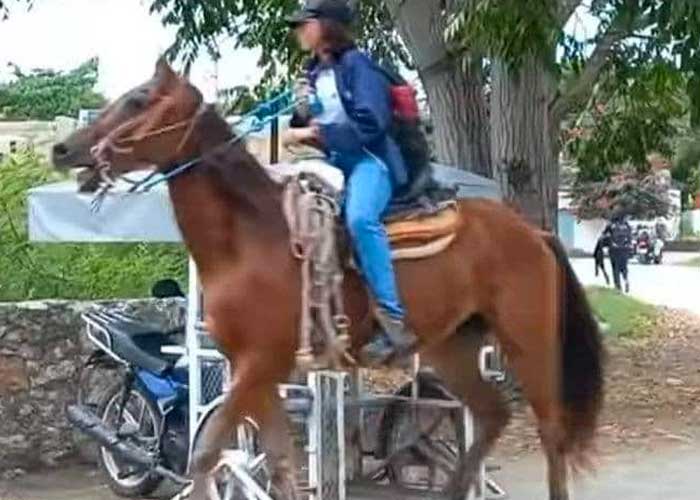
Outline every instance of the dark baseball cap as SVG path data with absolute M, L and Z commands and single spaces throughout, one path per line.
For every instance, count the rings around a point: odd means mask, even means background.
M 285 19 L 290 27 L 295 27 L 311 19 L 330 19 L 345 24 L 350 24 L 353 19 L 353 12 L 351 8 L 345 0 L 307 0 L 304 6 L 298 11 Z

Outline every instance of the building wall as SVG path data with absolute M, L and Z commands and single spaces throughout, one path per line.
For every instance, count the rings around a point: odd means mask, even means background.
M 32 147 L 38 152 L 48 157 L 53 145 L 75 130 L 77 124 L 77 120 L 65 117 L 59 117 L 52 121 L 35 121 L 7 122 L 0 121 L 0 154 L 9 154 L 14 148 L 19 149 L 25 147 Z

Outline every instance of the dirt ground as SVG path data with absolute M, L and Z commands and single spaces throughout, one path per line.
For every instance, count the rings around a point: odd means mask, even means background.
M 662 309 L 657 318 L 649 327 L 649 332 L 640 332 L 638 340 L 613 339 L 607 342 L 608 358 L 606 368 L 606 394 L 597 446 L 602 456 L 634 450 L 647 449 L 651 450 L 664 445 L 691 444 L 700 439 L 700 318 L 689 313 Z M 517 460 L 520 456 L 540 450 L 533 419 L 529 412 L 520 406 L 516 411 L 509 427 L 499 442 L 495 455 L 498 459 Z

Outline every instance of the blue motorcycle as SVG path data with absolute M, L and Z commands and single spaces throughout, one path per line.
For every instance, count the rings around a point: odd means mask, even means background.
M 187 474 L 190 458 L 188 368 L 187 358 L 181 354 L 167 354 L 167 347 L 183 345 L 185 327 L 181 326 L 165 332 L 161 326 L 143 322 L 119 310 L 102 308 L 95 308 L 83 315 L 88 338 L 96 347 L 85 365 L 89 368 L 112 371 L 118 375 L 115 382 L 101 393 L 96 402 L 91 404 L 79 396 L 78 403 L 67 408 L 68 419 L 78 430 L 99 444 L 97 459 L 110 487 L 117 495 L 131 498 L 151 495 L 166 478 L 182 485 L 188 484 Z M 212 401 L 219 396 L 224 367 L 222 362 L 203 367 L 202 377 L 219 381 L 218 388 L 203 396 Z M 155 284 L 153 295 L 160 298 L 177 296 L 184 297 L 178 286 L 169 280 Z

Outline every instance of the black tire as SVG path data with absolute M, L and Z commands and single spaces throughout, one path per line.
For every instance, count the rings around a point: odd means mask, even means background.
M 139 498 L 150 495 L 164 482 L 161 476 L 150 473 L 138 473 L 122 479 L 115 477 L 115 468 L 120 469 L 120 461 L 114 457 L 105 448 L 100 448 L 98 455 L 98 461 L 100 469 L 104 475 L 111 490 L 118 496 L 129 498 Z M 113 385 L 105 392 L 98 405 L 98 415 L 103 422 L 110 416 L 106 413 L 114 411 L 122 395 L 123 382 L 119 382 Z M 159 433 L 162 423 L 159 410 L 143 392 L 138 387 L 133 386 L 127 406 L 137 397 L 141 399 L 145 405 L 145 411 L 144 415 L 148 414 L 151 418 L 151 424 L 155 433 Z
M 660 265 L 663 261 L 663 251 L 659 253 L 659 254 L 654 260 L 655 264 Z
M 399 403 L 392 403 L 383 411 L 378 430 L 377 448 L 374 456 L 379 459 L 386 459 L 394 452 L 398 442 L 398 434 L 402 426 L 402 422 L 409 414 L 407 407 Z M 451 398 L 445 391 L 436 377 L 428 373 L 418 373 L 418 396 L 421 398 L 446 400 Z M 375 478 L 377 480 L 387 480 L 392 484 L 399 486 L 405 486 L 400 470 L 391 463 L 383 470 L 384 474 Z M 454 461 L 455 467 L 459 458 L 458 449 L 443 443 L 436 443 L 442 449 L 443 456 Z M 459 434 L 457 417 L 453 415 L 445 416 L 445 421 L 447 426 L 456 438 Z M 412 383 L 401 387 L 395 394 L 399 396 L 411 396 Z M 414 455 L 415 451 L 408 451 L 408 455 Z

